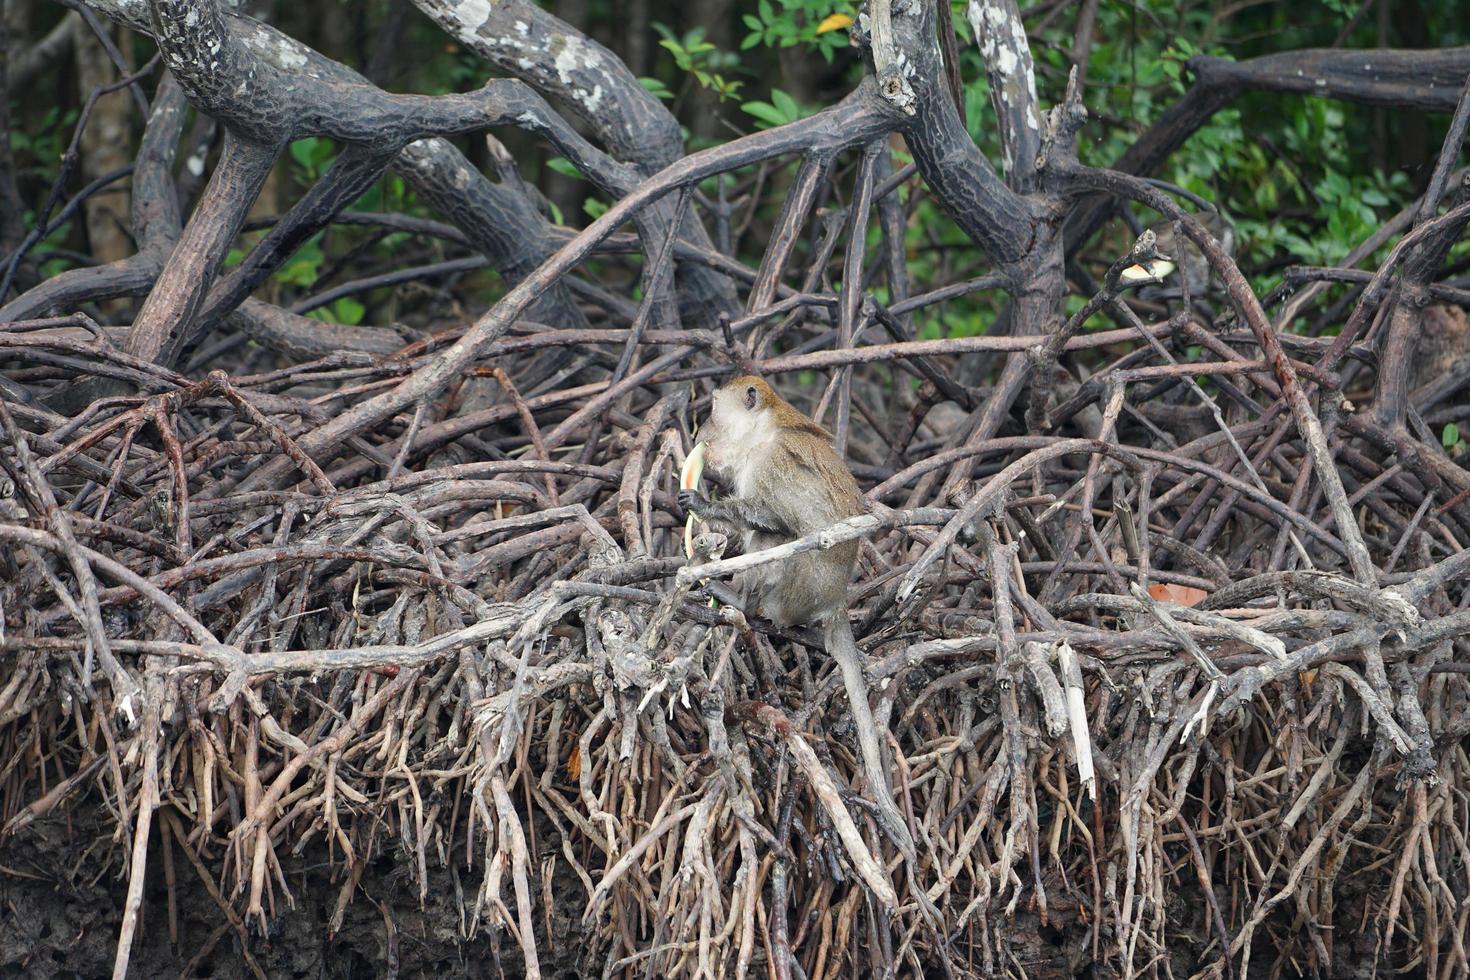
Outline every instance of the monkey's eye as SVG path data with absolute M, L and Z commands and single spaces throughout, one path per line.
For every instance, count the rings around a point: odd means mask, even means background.
M 757 402 L 757 389 L 753 386 L 748 386 L 746 392 L 746 405 L 747 409 L 755 409 Z

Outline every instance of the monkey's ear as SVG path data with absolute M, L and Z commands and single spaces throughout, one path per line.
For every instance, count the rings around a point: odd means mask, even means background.
M 753 385 L 749 385 L 746 389 L 745 394 L 745 403 L 747 410 L 753 410 L 757 407 L 758 397 L 757 388 Z

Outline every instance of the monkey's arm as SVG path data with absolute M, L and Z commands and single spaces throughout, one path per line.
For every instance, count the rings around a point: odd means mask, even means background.
M 713 502 L 698 491 L 685 489 L 679 492 L 678 501 L 685 510 L 694 512 L 704 519 L 721 522 L 742 530 L 750 530 L 792 538 L 799 535 L 772 510 L 747 498 L 736 497 Z

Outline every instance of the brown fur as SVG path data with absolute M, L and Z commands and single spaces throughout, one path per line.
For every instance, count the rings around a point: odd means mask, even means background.
M 705 435 L 712 474 L 731 490 L 737 523 L 741 508 L 762 512 L 768 527 L 742 527 L 746 551 L 770 547 L 819 530 L 867 510 L 854 477 L 832 447 L 830 434 L 786 402 L 761 378 L 746 376 L 734 379 L 717 392 Z M 760 567 L 749 573 L 744 584 L 756 594 L 762 614 L 780 625 L 826 621 L 834 612 L 846 615 L 846 589 L 859 549 L 855 540 L 824 551 L 806 552 L 788 561 Z M 755 405 L 747 408 L 753 389 Z

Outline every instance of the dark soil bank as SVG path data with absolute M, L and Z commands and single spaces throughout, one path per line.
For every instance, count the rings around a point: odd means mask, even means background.
M 249 960 L 242 953 L 242 942 L 176 844 L 174 861 L 177 943 L 170 939 L 166 872 L 155 833 L 148 866 L 143 917 L 131 959 L 129 977 L 282 978 L 324 980 L 380 978 L 522 977 L 523 965 L 514 939 L 483 926 L 466 939 L 480 875 L 430 867 L 431 885 L 423 910 L 402 854 L 383 855 L 370 863 L 337 932 L 330 925 L 344 879 L 343 862 L 329 869 L 324 854 L 308 848 L 286 875 L 296 907 L 277 911 L 267 935 L 249 930 Z M 47 820 L 0 844 L 0 978 L 111 978 L 127 884 L 119 865 L 123 850 L 95 825 L 80 831 L 86 805 L 65 820 Z M 588 942 L 579 922 L 586 898 L 576 883 L 559 874 L 552 882 L 556 900 L 548 942 L 539 893 L 535 898 L 542 976 L 559 980 L 602 975 L 603 961 L 588 962 Z M 1030 915 L 1023 915 L 1012 935 L 1013 947 L 1033 979 L 1066 980 L 1081 949 L 1066 950 Z M 764 960 L 758 954 L 750 976 L 765 976 Z
M 448 870 L 429 860 L 430 885 L 422 909 L 407 857 L 393 850 L 371 859 L 335 933 L 330 925 L 347 875 L 339 852 L 330 866 L 323 849 L 310 847 L 289 862 L 286 875 L 296 907 L 276 909 L 267 934 L 248 928 L 248 957 L 239 931 L 230 925 L 177 843 L 172 861 L 177 939 L 170 937 L 168 873 L 156 831 L 150 849 L 142 919 L 131 958 L 129 977 L 287 978 L 353 980 L 360 978 L 519 978 L 525 974 L 515 938 L 471 920 L 481 878 L 478 869 L 464 870 L 462 839 Z M 0 843 L 0 978 L 111 978 L 127 883 L 120 865 L 124 849 L 109 836 L 112 819 L 90 798 L 61 818 L 45 820 Z M 1048 925 L 1023 903 L 1006 934 L 1006 944 L 1032 980 L 1116 976 L 1091 961 L 1088 929 L 1055 898 Z M 604 975 L 605 962 L 581 923 L 586 894 L 559 861 L 552 882 L 554 908 L 548 923 L 539 890 L 534 895 L 538 948 L 543 976 L 555 980 Z M 1201 898 L 1186 885 L 1173 892 L 1168 913 L 1177 926 L 1169 957 L 1174 976 L 1189 976 L 1211 959 Z M 1367 931 L 1341 934 L 1331 980 L 1358 980 L 1372 975 L 1374 933 Z M 1257 942 L 1250 976 L 1267 977 L 1273 956 Z M 1344 913 L 1361 914 L 1362 891 L 1347 885 L 1341 895 Z M 750 969 L 752 978 L 767 975 L 760 951 Z M 550 830 L 541 840 L 543 854 L 560 846 Z
M 396 853 L 371 861 L 335 935 L 329 926 L 345 878 L 340 853 L 334 869 L 311 847 L 287 869 L 295 909 L 277 909 L 268 934 L 249 930 L 249 961 L 242 953 L 242 941 L 176 844 L 173 863 L 178 943 L 170 941 L 167 873 L 155 834 L 150 852 L 142 920 L 130 964 L 129 977 L 292 978 L 376 978 L 517 977 L 524 973 L 515 940 L 483 925 L 467 939 L 480 874 L 430 869 L 431 887 L 421 910 L 416 886 Z M 123 849 L 95 827 L 82 832 L 77 811 L 71 823 L 48 821 L 0 843 L 0 978 L 110 978 L 127 884 L 119 869 Z M 582 906 L 560 901 L 552 923 L 562 941 L 540 947 L 543 975 L 556 979 L 582 976 L 575 959 L 584 949 L 574 933 Z

